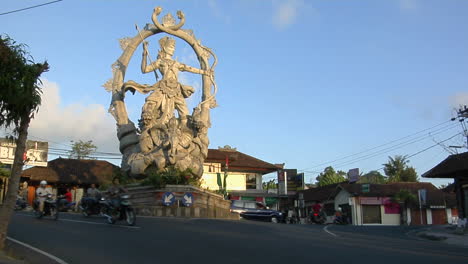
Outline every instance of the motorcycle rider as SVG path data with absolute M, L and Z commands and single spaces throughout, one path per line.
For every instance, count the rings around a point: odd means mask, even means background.
M 95 184 L 91 184 L 91 187 L 87 189 L 87 197 L 95 199 L 98 199 L 98 196 L 100 196 L 100 191 L 97 189 Z
M 47 184 L 48 183 L 44 180 L 43 179 L 40 183 L 40 185 L 36 190 L 36 198 L 39 203 L 39 212 L 43 213 L 44 205 L 45 200 L 46 200 L 48 195 L 52 193 L 50 189 L 46 188 Z
M 119 208 L 120 206 L 120 194 L 128 192 L 124 188 L 119 185 L 114 181 L 112 184 L 112 185 L 108 190 L 108 195 L 112 205 L 113 206 L 116 208 Z

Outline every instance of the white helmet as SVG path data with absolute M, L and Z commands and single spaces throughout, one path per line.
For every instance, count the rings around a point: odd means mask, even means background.
M 47 185 L 47 181 L 43 180 L 40 182 L 40 185 Z

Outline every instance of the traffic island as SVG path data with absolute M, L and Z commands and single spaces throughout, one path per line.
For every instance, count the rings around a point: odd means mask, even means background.
M 225 219 L 238 220 L 240 215 L 230 212 L 231 201 L 227 200 L 221 195 L 207 191 L 191 185 L 167 185 L 163 188 L 157 188 L 149 186 L 131 187 L 127 189 L 131 196 L 130 199 L 136 211 L 137 215 L 144 216 L 167 217 L 192 218 L 204 218 Z

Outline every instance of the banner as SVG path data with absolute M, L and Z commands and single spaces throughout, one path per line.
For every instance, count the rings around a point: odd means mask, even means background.
M 25 165 L 34 166 L 41 166 L 46 167 L 48 158 L 48 142 L 32 141 L 28 140 L 26 143 L 26 151 L 23 156 L 23 160 Z M 0 162 L 4 164 L 13 164 L 14 160 L 14 156 L 16 148 L 16 143 L 10 140 L 1 138 L 0 141 Z

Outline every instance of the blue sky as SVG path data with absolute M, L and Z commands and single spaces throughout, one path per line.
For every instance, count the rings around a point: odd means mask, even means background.
M 241 0 L 237 1 L 113 1 L 95 0 L 77 1 L 65 0 L 48 6 L 0 16 L 1 34 L 7 34 L 18 42 L 27 44 L 36 61 L 47 59 L 52 68 L 44 76 L 44 104 L 31 127 L 31 139 L 48 139 L 54 148 L 67 148 L 70 140 L 93 140 L 102 152 L 118 152 L 114 121 L 107 111 L 111 96 L 100 86 L 112 76 L 110 66 L 122 53 L 117 39 L 136 36 L 135 23 L 141 27 L 150 22 L 153 7 L 163 6 L 163 13 L 183 10 L 187 20 L 184 28 L 192 29 L 203 44 L 213 49 L 220 60 L 215 72 L 219 91 L 217 99 L 219 106 L 212 111 L 211 148 L 230 145 L 245 153 L 272 163 L 286 163 L 286 167 L 306 171 L 306 182 L 314 181 L 315 176 L 328 165 L 344 170 L 357 167 L 364 171 L 379 169 L 391 155 L 412 155 L 462 131 L 457 122 L 447 122 L 454 114 L 454 108 L 468 103 L 468 1 L 454 0 L 346 0 L 302 1 L 298 0 L 270 1 Z M 420 175 L 437 164 L 450 153 L 441 146 L 435 146 L 409 159 Z M 126 79 L 149 83 L 154 82 L 154 76 L 138 72 L 142 53 L 139 49 L 133 59 Z M 35 0 L 3 0 L 0 13 L 47 2 Z M 138 120 L 144 96 L 128 94 L 126 102 L 132 120 Z M 179 60 L 196 67 L 197 61 L 188 46 L 178 40 L 176 56 Z M 429 129 L 400 141 L 334 162 L 330 162 L 424 130 Z M 183 73 L 182 80 L 199 89 L 200 76 Z M 463 138 L 458 136 L 443 143 L 447 146 L 463 144 Z M 156 55 L 158 38 L 150 38 L 150 53 Z M 198 90 L 189 101 L 191 108 L 198 102 L 200 94 Z M 437 185 L 447 180 L 434 180 Z

